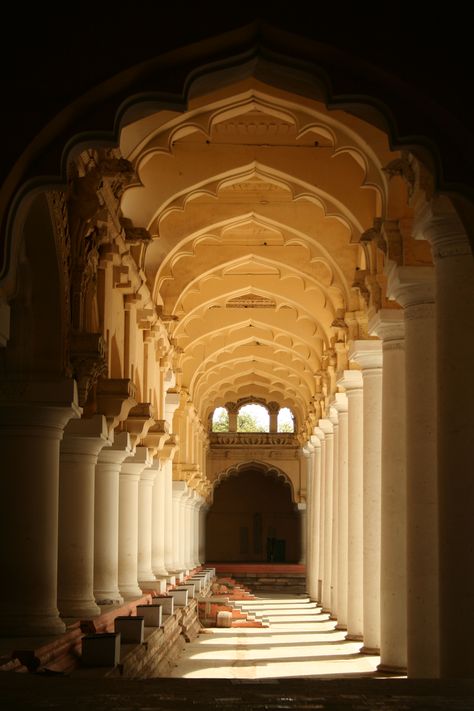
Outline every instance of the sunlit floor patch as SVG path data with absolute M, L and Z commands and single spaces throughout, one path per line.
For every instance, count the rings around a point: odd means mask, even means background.
M 265 679 L 291 677 L 324 677 L 379 676 L 376 670 L 379 656 L 360 654 L 361 642 L 345 641 L 345 632 L 335 629 L 336 622 L 312 602 L 301 596 L 290 597 L 286 595 L 261 595 L 258 599 L 240 602 L 241 610 L 254 612 L 269 619 L 270 626 L 265 628 L 215 628 L 207 630 L 192 643 L 188 644 L 183 655 L 170 675 L 174 677 L 187 678 Z

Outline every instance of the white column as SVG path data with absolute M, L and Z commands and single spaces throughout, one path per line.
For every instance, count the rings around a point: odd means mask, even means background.
M 378 312 L 369 323 L 369 330 L 383 339 L 382 468 L 381 513 L 381 614 L 380 671 L 402 673 L 406 671 L 407 640 L 406 549 L 406 424 L 404 317 L 403 310 L 385 309 Z
M 406 376 L 407 516 L 407 668 L 409 677 L 422 678 L 437 677 L 439 673 L 439 596 L 437 462 L 437 425 L 434 286 L 433 267 L 399 267 L 389 276 L 388 291 L 404 307 L 405 321 Z
M 322 586 L 323 564 L 323 528 L 324 520 L 323 513 L 322 480 L 323 462 L 324 460 L 323 451 L 325 444 L 325 436 L 323 431 L 319 427 L 314 427 L 311 439 L 314 449 L 313 455 L 314 459 L 313 467 L 314 475 L 314 487 L 312 496 L 314 503 L 314 524 L 313 522 L 315 547 L 313 555 L 316 573 L 317 585 L 317 593 L 316 598 L 321 605 L 322 603 Z
M 0 511 L 0 554 L 3 584 L 0 588 L 0 631 L 3 636 L 38 636 L 64 633 L 65 626 L 59 616 L 57 605 L 58 490 L 59 486 L 59 450 L 64 427 L 70 418 L 79 415 L 76 386 L 73 380 L 57 383 L 9 383 L 0 394 L 0 441 L 2 456 Z
M 97 605 L 116 604 L 123 604 L 123 598 L 119 591 L 118 584 L 118 543 L 119 521 L 119 474 L 122 463 L 131 453 L 130 435 L 126 432 L 119 432 L 114 434 L 114 441 L 112 446 L 101 449 L 95 471 L 94 543 L 94 594 Z
M 345 370 L 343 376 L 337 383 L 345 389 L 348 401 L 348 576 L 347 639 L 360 641 L 363 637 L 363 385 L 361 372 L 357 370 Z
M 338 544 L 337 576 L 338 581 L 337 594 L 337 629 L 347 629 L 348 583 L 348 402 L 346 393 L 336 393 L 334 406 L 338 413 L 338 422 L 339 426 L 338 439 Z
M 93 589 L 94 553 L 94 511 L 95 469 L 99 453 L 104 446 L 110 446 L 105 416 L 97 415 L 91 418 L 70 421 L 66 427 L 60 449 L 59 506 L 58 569 L 58 606 L 62 617 L 85 618 L 100 614 L 100 610 L 95 601 Z
M 172 572 L 180 572 L 185 569 L 184 562 L 184 540 L 183 521 L 181 501 L 182 497 L 186 494 L 186 483 L 183 481 L 172 481 L 172 488 L 173 534 L 173 557 Z
M 167 576 L 168 572 L 165 563 L 165 529 L 166 523 L 165 519 L 166 495 L 166 465 L 161 458 L 160 461 L 153 487 L 152 498 L 153 503 L 152 526 L 152 569 L 154 576 L 158 578 Z
M 204 500 L 202 496 L 196 493 L 195 503 L 193 515 L 194 519 L 194 530 L 193 553 L 193 557 L 194 567 L 199 567 L 201 563 L 200 558 L 200 515 L 201 509 L 204 504 Z
M 299 563 L 305 565 L 307 558 L 307 511 L 305 502 L 297 503 L 299 517 L 300 531 L 300 554 Z
M 194 566 L 193 558 L 192 554 L 194 534 L 193 518 L 194 500 L 194 489 L 188 488 L 187 496 L 183 503 L 185 527 L 185 555 L 184 553 L 185 567 L 188 570 L 192 570 Z
M 332 508 L 332 531 L 331 535 L 332 539 L 331 556 L 331 618 L 338 619 L 338 611 L 337 607 L 338 599 L 338 509 L 339 505 L 338 501 L 339 491 L 339 433 L 338 410 L 331 404 L 329 418 L 333 425 L 333 485 Z
M 472 326 L 474 306 L 474 263 L 472 249 L 460 220 L 446 198 L 438 197 L 415 217 L 415 235 L 428 239 L 432 248 L 436 278 L 436 321 L 438 424 L 439 543 L 440 619 L 440 673 L 443 678 L 474 678 L 474 664 L 470 636 L 466 631 L 474 629 L 474 608 L 472 592 L 474 585 L 473 546 L 474 536 L 474 463 L 473 452 L 474 412 L 472 401 L 473 392 L 474 334 Z
M 332 551 L 332 518 L 333 480 L 333 447 L 334 443 L 333 426 L 329 419 L 321 419 L 319 422 L 319 428 L 325 433 L 325 447 L 324 470 L 323 481 L 324 479 L 324 543 L 323 547 L 324 571 L 322 585 L 322 603 L 323 611 L 331 612 L 331 573 Z
M 125 600 L 137 598 L 142 596 L 142 592 L 138 584 L 138 483 L 143 470 L 150 465 L 151 459 L 148 454 L 148 447 L 137 447 L 134 456 L 128 457 L 122 465 L 120 473 L 119 488 L 119 558 L 118 575 L 119 589 Z
M 319 507 L 318 536 L 319 545 L 318 560 L 318 599 L 322 608 L 324 608 L 323 593 L 323 588 L 325 576 L 325 523 L 326 513 L 325 506 L 326 502 L 325 495 L 325 476 L 326 454 L 326 436 L 323 430 L 318 427 L 313 430 L 320 440 L 320 445 L 319 449 L 315 450 L 315 454 L 319 461 L 317 465 L 319 472 L 319 492 L 318 503 Z
M 314 477 L 314 447 L 309 440 L 302 449 L 303 460 L 302 465 L 307 467 L 307 474 L 306 478 L 307 484 L 307 498 L 306 533 L 307 544 L 306 547 L 306 585 L 308 594 L 311 600 L 317 601 L 318 591 L 318 578 L 317 563 L 315 554 L 317 549 L 317 538 L 315 531 L 314 490 L 315 486 Z
M 205 564 L 206 560 L 206 523 L 207 513 L 209 509 L 209 505 L 207 501 L 204 500 L 203 506 L 201 507 L 200 512 L 199 529 L 200 527 L 199 542 L 199 560 L 201 564 Z
M 175 556 L 173 511 L 172 482 L 172 459 L 165 459 L 163 466 L 164 488 L 165 497 L 164 512 L 165 531 L 164 536 L 164 557 L 165 567 L 168 572 L 174 570 Z
M 141 589 L 150 589 L 150 584 L 157 583 L 152 568 L 152 533 L 153 511 L 153 493 L 154 483 L 160 466 L 158 458 L 154 458 L 151 462 L 150 466 L 144 469 L 140 476 L 138 488 L 138 554 L 137 558 L 138 572 L 138 579 Z
M 103 415 L 96 415 L 88 419 L 71 420 L 66 426 L 61 444 L 59 462 L 59 527 L 58 550 L 58 607 L 62 617 L 86 618 L 101 614 L 94 598 L 94 506 L 95 470 L 99 453 L 104 446 L 109 446 L 107 423 Z
M 363 550 L 363 631 L 364 645 L 360 652 L 370 654 L 378 654 L 380 650 L 380 549 L 381 527 L 381 447 L 382 397 L 382 371 L 383 357 L 381 340 L 355 340 L 348 356 L 360 365 L 363 379 Z

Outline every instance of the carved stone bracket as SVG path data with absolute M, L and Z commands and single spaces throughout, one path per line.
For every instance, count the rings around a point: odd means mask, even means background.
M 146 228 L 139 227 L 135 227 L 129 218 L 121 217 L 120 222 L 123 230 L 124 240 L 127 245 L 134 246 L 151 242 L 151 236 L 149 232 Z
M 81 407 L 86 403 L 90 390 L 100 377 L 104 377 L 107 373 L 106 346 L 105 342 L 101 334 L 95 333 L 76 332 L 71 335 L 70 359 L 73 370 L 73 374 L 78 384 L 79 403 Z
M 130 410 L 128 417 L 123 423 L 123 429 L 131 434 L 132 445 L 136 446 L 140 440 L 146 436 L 149 430 L 155 423 L 153 415 L 153 411 L 151 403 L 139 403 Z
M 128 417 L 130 411 L 137 403 L 135 397 L 135 387 L 130 379 L 99 379 L 96 390 L 96 398 L 97 412 L 105 415 L 109 427 L 109 431 L 113 430 L 117 425 Z
M 142 440 L 143 445 L 154 451 L 152 456 L 156 456 L 163 447 L 165 443 L 169 438 L 169 426 L 166 420 L 156 420 L 154 425 L 150 427 L 146 436 Z

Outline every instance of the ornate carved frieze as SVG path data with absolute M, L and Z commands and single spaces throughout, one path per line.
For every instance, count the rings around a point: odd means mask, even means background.
M 231 446 L 235 447 L 262 446 L 297 446 L 297 441 L 294 433 L 243 433 L 221 432 L 214 432 L 209 435 L 211 449 L 212 447 L 227 447 Z

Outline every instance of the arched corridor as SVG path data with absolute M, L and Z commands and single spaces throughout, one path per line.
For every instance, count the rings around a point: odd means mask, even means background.
M 359 72 L 360 90 L 339 94 L 331 51 L 264 27 L 256 40 L 252 30 L 222 38 L 147 61 L 103 87 L 103 97 L 87 93 L 25 151 L 0 192 L 4 250 L 0 286 L 1 347 L 0 440 L 4 462 L 0 503 L 0 557 L 4 579 L 16 582 L 0 589 L 0 638 L 8 640 L 60 636 L 120 605 L 134 605 L 145 595 L 168 593 L 208 562 L 305 563 L 308 602 L 334 621 L 335 633 L 370 657 L 380 656 L 380 673 L 400 673 L 414 679 L 474 677 L 470 633 L 474 630 L 473 583 L 472 389 L 474 282 L 472 250 L 474 203 L 459 186 L 442 182 L 452 152 L 408 127 L 395 131 L 396 106 L 409 101 L 409 93 L 389 102 L 375 70 L 370 77 L 341 55 L 343 73 Z M 241 424 L 246 405 L 263 407 L 267 420 L 260 430 Z M 223 427 L 213 426 L 213 412 L 223 408 Z M 290 426 L 280 426 L 283 411 L 289 411 Z

